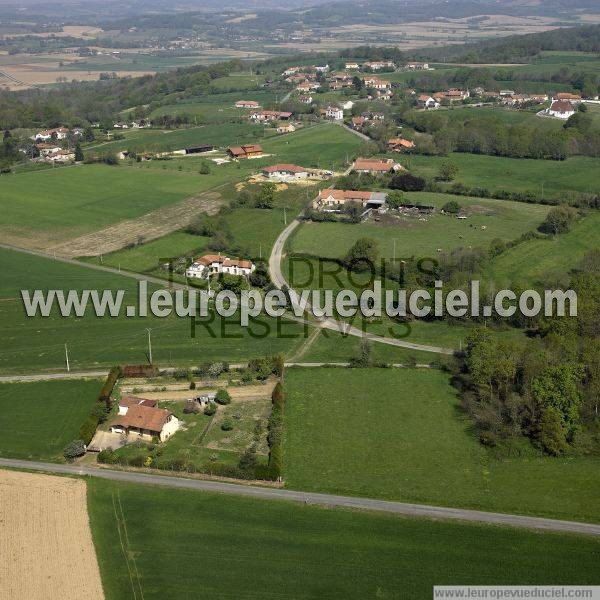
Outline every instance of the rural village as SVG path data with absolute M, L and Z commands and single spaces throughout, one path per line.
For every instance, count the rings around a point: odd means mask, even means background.
M 170 598 L 430 598 L 435 585 L 596 586 L 600 511 L 600 45 L 600 15 L 590 7 L 493 3 L 408 3 L 401 9 L 371 0 L 358 11 L 342 2 L 281 7 L 209 3 L 200 10 L 126 7 L 118 19 L 112 2 L 94 9 L 51 7 L 59 17 L 36 20 L 29 5 L 0 18 L 0 259 L 4 276 L 0 286 L 0 471 L 1 537 L 0 598 L 108 600 Z M 414 312 L 347 316 L 337 304 L 330 317 L 292 303 L 304 291 L 374 293 L 377 288 L 396 293 L 475 295 L 473 314 L 426 311 L 422 294 Z M 514 309 L 507 317 L 491 310 L 503 290 L 534 301 L 550 290 L 574 292 L 578 311 L 562 317 Z M 219 313 L 217 293 L 282 293 L 282 317 Z M 140 289 L 159 295 L 207 291 L 208 317 L 146 311 Z M 120 295 L 118 311 L 101 294 Z

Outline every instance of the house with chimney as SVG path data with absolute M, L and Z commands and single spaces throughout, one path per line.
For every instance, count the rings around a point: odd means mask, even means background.
M 310 171 L 306 168 L 292 164 L 278 164 L 263 168 L 262 172 L 263 176 L 270 180 L 279 181 L 285 181 L 303 179 L 307 179 L 310 175 Z

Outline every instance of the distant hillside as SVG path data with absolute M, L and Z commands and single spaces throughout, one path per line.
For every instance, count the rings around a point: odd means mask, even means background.
M 465 45 L 432 49 L 424 49 L 415 53 L 415 57 L 423 58 L 431 60 L 449 59 L 459 62 L 494 63 L 528 62 L 542 51 L 576 51 L 596 53 L 600 53 L 600 25 L 592 25 L 568 28 L 561 28 L 540 33 L 512 36 Z

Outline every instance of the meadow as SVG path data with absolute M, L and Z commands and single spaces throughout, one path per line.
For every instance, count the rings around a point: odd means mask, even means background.
M 80 427 L 89 415 L 96 400 L 102 384 L 100 380 L 84 379 L 69 381 L 46 381 L 22 383 L 0 383 L 0 456 L 5 457 L 35 460 L 62 460 L 62 453 L 65 446 L 78 437 Z
M 494 239 L 512 240 L 524 233 L 535 228 L 543 221 L 548 210 L 545 206 L 498 200 L 462 197 L 431 193 L 405 193 L 406 202 L 419 202 L 439 209 L 450 200 L 457 201 L 469 218 L 462 220 L 450 215 L 444 215 L 438 212 L 424 217 L 426 221 L 421 221 L 416 217 L 402 217 L 388 224 L 369 222 L 357 224 L 337 223 L 304 223 L 290 242 L 290 250 L 299 253 L 306 253 L 329 258 L 342 258 L 359 237 L 369 237 L 379 242 L 381 257 L 392 258 L 395 254 L 395 258 L 420 257 L 437 257 L 439 247 L 446 252 L 457 247 L 477 246 L 486 247 Z
M 437 176 L 441 162 L 449 160 L 459 168 L 455 181 L 471 187 L 483 187 L 492 192 L 503 190 L 514 192 L 532 192 L 539 196 L 549 199 L 554 198 L 560 199 L 565 192 L 572 191 L 587 193 L 599 193 L 600 184 L 595 174 L 600 168 L 600 158 L 576 156 L 560 161 L 512 158 L 464 153 L 453 153 L 446 157 L 424 156 L 416 155 L 404 158 L 400 162 L 415 174 L 433 179 Z
M 416 369 L 309 369 L 293 368 L 286 371 L 286 428 L 284 480 L 289 488 L 373 497 L 429 504 L 600 522 L 600 504 L 596 492 L 598 486 L 600 461 L 592 457 L 543 458 L 532 448 L 523 448 L 521 456 L 500 460 L 478 443 L 472 432 L 469 419 L 462 413 L 455 390 L 450 386 L 448 374 L 437 370 Z
M 68 343 L 71 366 L 73 370 L 117 365 L 147 363 L 147 328 L 152 328 L 152 350 L 154 362 L 160 365 L 198 365 L 212 360 L 245 361 L 251 358 L 289 352 L 301 343 L 305 333 L 302 325 L 260 316 L 260 322 L 251 322 L 249 328 L 240 326 L 238 314 L 226 319 L 213 314 L 197 324 L 194 338 L 190 319 L 173 316 L 164 318 L 152 317 L 125 317 L 125 305 L 137 305 L 137 282 L 129 278 L 8 250 L 0 250 L 0 269 L 3 275 L 0 285 L 0 338 L 4 341 L 0 350 L 0 372 L 37 372 L 61 370 L 65 368 L 64 344 Z M 83 317 L 60 317 L 56 306 L 48 317 L 27 317 L 21 298 L 21 289 L 100 290 L 124 290 L 122 314 L 118 317 L 95 317 L 91 305 Z
M 221 122 L 234 120 L 248 116 L 252 110 L 235 108 L 235 103 L 239 100 L 253 100 L 258 102 L 263 106 L 269 106 L 275 101 L 277 96 L 271 91 L 252 89 L 242 91 L 222 93 L 185 100 L 176 103 L 161 105 L 152 111 L 149 118 L 154 118 L 161 115 L 186 115 L 201 123 Z
M 165 172 L 143 172 L 134 168 L 94 164 L 45 170 L 7 176 L 0 178 L 0 231 L 7 240 L 16 241 L 23 239 L 35 246 L 63 242 L 67 238 L 97 230 L 125 219 L 134 218 L 183 199 L 195 193 L 206 190 L 214 182 L 209 178 L 171 171 Z
M 402 518 L 386 514 L 325 509 L 315 506 L 147 486 L 131 485 L 92 478 L 88 479 L 88 510 L 106 597 L 111 600 L 131 599 L 228 598 L 244 599 L 263 598 L 267 589 L 269 598 L 304 600 L 311 598 L 350 599 L 408 597 L 415 600 L 431 599 L 432 585 L 489 584 L 596 584 L 597 539 L 479 525 Z
M 98 257 L 89 258 L 85 261 L 134 272 L 158 274 L 157 272 L 163 273 L 158 266 L 164 263 L 166 258 L 175 258 L 186 255 L 193 256 L 204 251 L 210 238 L 194 235 L 178 231 L 153 241 Z
M 219 147 L 253 142 L 264 133 L 265 127 L 247 122 L 215 123 L 179 129 L 164 130 L 160 129 L 141 129 L 123 132 L 124 138 L 107 142 L 94 142 L 84 148 L 84 154 L 99 155 L 123 151 L 148 152 L 168 152 L 194 146 L 209 144 Z
M 575 268 L 584 255 L 592 249 L 600 247 L 600 216 L 598 212 L 592 211 L 574 224 L 569 232 L 546 239 L 530 240 L 508 250 L 492 260 L 488 273 L 489 277 L 494 280 L 496 284 L 505 287 L 509 285 L 521 287 L 547 282 L 562 281 L 566 273 Z

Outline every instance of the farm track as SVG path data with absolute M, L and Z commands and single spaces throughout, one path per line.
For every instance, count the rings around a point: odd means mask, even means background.
M 133 219 L 125 220 L 95 232 L 83 235 L 63 243 L 46 248 L 47 251 L 68 258 L 97 256 L 119 250 L 132 243 L 136 243 L 141 237 L 146 242 L 157 239 L 182 228 L 189 224 L 200 213 L 212 215 L 218 211 L 223 202 L 219 193 L 214 191 L 208 191 Z
M 55 464 L 42 462 L 10 459 L 0 459 L 0 466 L 59 474 L 89 476 L 135 484 L 145 484 L 192 490 L 229 494 L 267 500 L 282 500 L 333 508 L 343 508 L 381 512 L 412 517 L 481 523 L 492 525 L 593 536 L 600 537 L 600 524 L 577 522 L 529 516 L 487 512 L 475 510 L 406 503 L 320 493 L 306 492 L 277 488 L 238 484 L 219 481 L 196 479 L 175 476 L 148 474 L 144 473 L 78 465 Z

